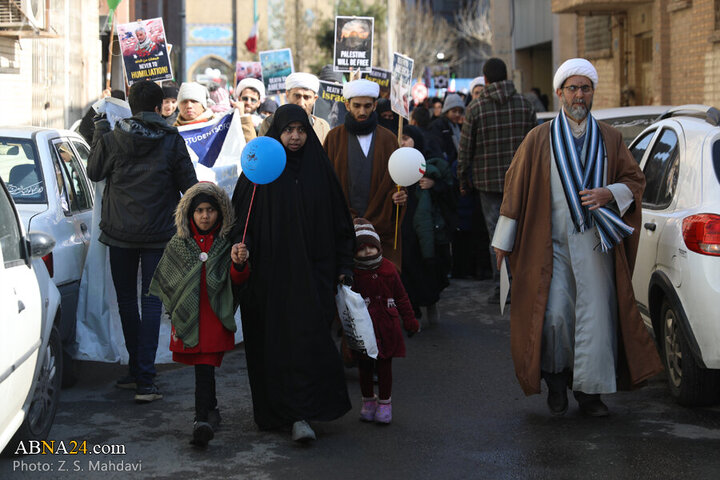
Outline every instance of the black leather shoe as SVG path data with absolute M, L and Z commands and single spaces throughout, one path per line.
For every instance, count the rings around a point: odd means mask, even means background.
M 189 442 L 196 446 L 203 448 L 207 447 L 208 442 L 214 438 L 214 431 L 211 425 L 207 422 L 195 421 L 193 427 L 193 439 Z
M 594 417 L 604 417 L 609 415 L 609 409 L 602 401 L 599 394 L 588 394 L 578 391 L 574 391 L 573 393 L 578 403 L 580 409 L 583 414 Z
M 562 416 L 567 412 L 568 406 L 568 399 L 567 395 L 568 385 L 568 373 L 565 371 L 557 373 L 551 373 L 544 371 L 541 372 L 542 377 L 545 381 L 548 388 L 548 394 L 547 403 L 552 415 L 555 416 Z
M 561 416 L 565 414 L 568 409 L 568 401 L 566 389 L 561 391 L 549 391 L 547 401 L 548 406 L 552 415 L 555 416 Z

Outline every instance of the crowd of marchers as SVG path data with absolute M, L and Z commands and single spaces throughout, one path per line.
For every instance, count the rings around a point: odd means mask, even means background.
M 492 279 L 487 301 L 500 304 L 499 272 L 507 260 L 512 281 L 511 348 L 517 378 L 526 395 L 539 393 L 544 378 L 551 415 L 564 415 L 571 390 L 583 414 L 606 417 L 608 410 L 600 395 L 636 387 L 662 369 L 654 345 L 637 311 L 630 281 L 637 247 L 644 177 L 616 130 L 594 119 L 591 110 L 599 76 L 589 61 L 578 58 L 564 62 L 554 75 L 554 91 L 561 108 L 556 120 L 537 126 L 536 111 L 543 108 L 540 97 L 529 98 L 518 93 L 501 59 L 488 59 L 466 98 L 456 92 L 412 106 L 409 123 L 402 124 L 375 82 L 360 78 L 343 83 L 345 118 L 335 129 L 312 113 L 320 85 L 316 75 L 298 71 L 286 77 L 284 106 L 267 97 L 262 81 L 244 78 L 231 95 L 221 85 L 134 83 L 127 97 L 133 116 L 111 125 L 102 115 L 86 117 L 80 130 L 92 144 L 87 170 L 92 181 L 104 181 L 99 240 L 109 247 L 111 271 L 129 359 L 128 372 L 116 386 L 134 390 L 138 404 L 163 399 L 154 379 L 157 348 L 170 348 L 175 362 L 195 366 L 195 405 L 191 443 L 205 448 L 222 421 L 216 395 L 215 368 L 222 366 L 223 353 L 234 348 L 235 312 L 240 309 L 255 423 L 262 430 L 290 431 L 294 441 L 307 442 L 317 438 L 309 422 L 336 420 L 351 409 L 343 368 L 353 365 L 359 369 L 362 421 L 388 424 L 392 421 L 392 358 L 406 356 L 404 329 L 408 337 L 439 319 L 437 303 L 450 278 Z M 198 181 L 188 150 L 176 127 L 209 121 L 237 109 L 246 141 L 265 135 L 279 141 L 286 154 L 286 167 L 275 181 L 258 186 L 241 173 L 231 197 L 215 184 Z M 377 359 L 334 342 L 337 325 L 335 296 L 338 285 L 348 285 L 365 299 L 378 346 Z M 388 172 L 389 156 L 401 146 L 417 149 L 427 161 L 424 175 L 416 184 L 399 189 Z M 162 304 L 172 320 L 170 345 L 157 345 Z M 138 309 L 137 272 L 143 285 Z

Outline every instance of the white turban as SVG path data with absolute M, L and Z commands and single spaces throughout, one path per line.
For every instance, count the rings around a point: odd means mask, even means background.
M 479 76 L 475 78 L 470 82 L 470 92 L 472 92 L 475 87 L 479 85 L 482 86 L 486 85 L 485 81 L 485 77 L 483 76 Z
M 587 60 L 582 58 L 574 58 L 566 61 L 559 67 L 555 74 L 553 84 L 554 90 L 560 89 L 567 78 L 578 75 L 587 77 L 592 82 L 593 88 L 597 88 L 598 80 L 598 76 L 597 71 L 593 65 Z
M 263 102 L 265 98 L 265 88 L 263 83 L 259 80 L 254 78 L 249 77 L 245 78 L 238 83 L 236 91 L 237 96 L 239 97 L 243 90 L 247 88 L 251 88 L 255 90 L 259 93 L 260 98 L 260 102 Z
M 295 72 L 286 77 L 285 82 L 285 88 L 287 92 L 293 88 L 299 88 L 311 90 L 317 94 L 319 90 L 319 81 L 317 77 L 309 73 L 299 72 Z
M 201 104 L 206 110 L 209 103 L 214 106 L 214 102 L 209 99 L 209 93 L 206 87 L 196 82 L 183 82 L 177 94 L 177 103 L 180 104 L 185 100 L 193 100 Z
M 343 87 L 343 95 L 347 101 L 355 97 L 370 97 L 375 98 L 379 97 L 379 84 L 375 82 L 365 79 L 360 79 L 345 83 Z

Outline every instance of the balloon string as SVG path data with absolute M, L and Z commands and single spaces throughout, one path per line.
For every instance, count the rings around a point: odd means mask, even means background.
M 397 249 L 398 226 L 399 218 L 399 211 L 400 205 L 396 203 L 396 217 L 395 226 L 394 245 L 393 249 Z M 397 191 L 400 192 L 401 186 L 397 184 Z
M 254 184 L 253 192 L 251 197 L 251 201 L 249 207 L 245 225 L 243 233 L 242 241 L 241 243 L 245 244 L 245 238 L 248 225 L 251 211 L 253 203 L 256 190 L 257 184 Z

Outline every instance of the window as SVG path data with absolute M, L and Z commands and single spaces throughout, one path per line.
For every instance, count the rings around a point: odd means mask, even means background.
M 585 28 L 584 36 L 585 42 L 585 51 L 594 55 L 609 56 L 611 52 L 612 42 L 611 17 L 608 15 L 597 15 L 595 16 L 587 16 L 584 18 Z
M 630 150 L 633 156 L 638 163 L 641 163 L 643 157 L 648 146 L 654 135 L 655 130 L 653 130 L 644 135 Z
M 76 150 L 83 165 L 87 168 L 87 162 L 89 158 L 90 152 L 87 146 L 79 141 L 75 140 L 72 140 L 72 143 Z
M 42 172 L 31 140 L 18 138 L 0 137 L 0 176 L 6 184 L 8 190 L 16 204 L 35 204 L 47 202 L 45 183 L 43 179 Z
M 68 203 L 71 211 L 81 211 L 86 210 L 92 207 L 91 196 L 85 180 L 81 164 L 76 154 L 67 141 L 61 141 L 54 144 L 55 162 L 56 173 L 60 173 L 62 177 L 64 187 L 66 191 Z M 60 184 L 60 175 L 58 175 L 58 181 Z
M 11 199 L 7 194 L 4 188 L 0 187 L 0 246 L 2 253 L 5 267 L 11 267 L 24 262 L 22 255 L 22 250 L 20 229 L 16 218 Z
M 653 147 L 644 169 L 646 180 L 646 186 L 643 196 L 643 206 L 652 209 L 663 209 L 668 207 L 672 201 L 677 183 L 679 166 L 678 143 L 677 135 L 671 129 L 664 129 L 661 133 L 659 138 Z

